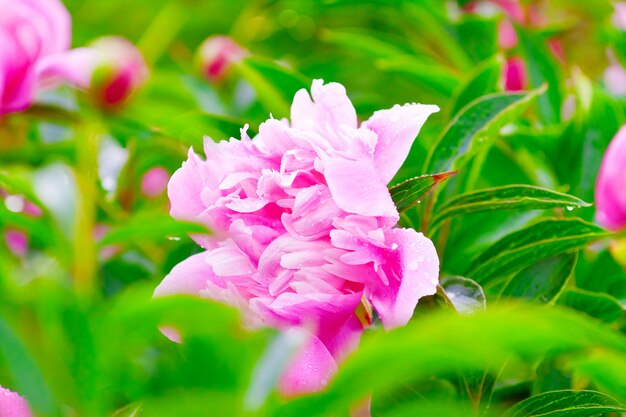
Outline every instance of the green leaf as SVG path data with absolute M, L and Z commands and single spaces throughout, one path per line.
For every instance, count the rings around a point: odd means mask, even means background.
M 561 391 L 553 391 L 540 394 L 522 401 L 518 403 L 507 411 L 505 417 L 536 417 L 540 416 L 563 417 L 588 417 L 608 413 L 626 411 L 626 408 L 616 400 L 600 392 L 594 391 L 584 391 L 565 390 Z
M 396 56 L 377 61 L 376 66 L 382 71 L 405 74 L 410 77 L 413 81 L 418 82 L 422 86 L 429 89 L 446 96 L 451 96 L 458 84 L 458 76 L 447 68 L 438 64 L 425 62 L 412 56 Z
M 521 271 L 512 277 L 508 282 L 500 294 L 501 297 L 510 297 L 530 299 L 546 303 L 551 301 L 556 298 L 563 289 L 572 275 L 577 262 L 577 253 L 574 252 L 545 259 L 528 268 Z
M 604 153 L 612 139 L 624 122 L 624 111 L 620 106 L 617 100 L 597 90 L 592 90 L 590 107 L 577 114 L 575 137 L 567 137 L 567 146 L 573 145 L 571 152 L 575 154 L 573 160 L 569 160 L 568 168 L 574 167 L 574 180 L 573 187 L 576 192 L 584 198 L 593 199 L 596 181 Z
M 606 294 L 599 293 L 595 293 L 578 289 L 565 291 L 557 301 L 558 304 L 566 306 L 588 314 L 590 316 L 608 323 L 614 322 L 624 315 L 624 309 L 618 300 Z
M 178 221 L 163 213 L 155 212 L 145 212 L 137 214 L 125 222 L 114 227 L 105 234 L 98 244 L 101 246 L 117 243 L 130 243 L 143 240 L 164 240 L 168 238 L 179 238 L 191 233 L 206 234 L 210 232 L 204 226 L 192 223 Z
M 444 173 L 424 175 L 422 176 L 411 178 L 389 188 L 391 196 L 397 208 L 401 212 L 416 204 L 433 189 L 440 183 L 452 176 L 456 174 L 456 172 L 444 172 Z
M 460 85 L 454 95 L 454 104 L 450 113 L 454 116 L 469 103 L 478 98 L 487 94 L 494 93 L 497 91 L 503 68 L 504 60 L 502 56 L 498 55 L 497 56 L 482 63 L 473 70 L 466 81 Z
M 234 66 L 241 76 L 249 82 L 256 91 L 258 99 L 266 110 L 277 118 L 288 117 L 290 112 L 290 104 L 296 91 L 302 88 L 309 88 L 310 84 L 307 78 L 290 69 L 275 63 L 271 61 L 256 57 L 248 57 L 237 63 Z
M 479 190 L 457 196 L 438 209 L 432 220 L 432 228 L 435 228 L 444 220 L 458 215 L 497 210 L 526 210 L 545 209 L 561 207 L 565 208 L 586 207 L 591 205 L 576 197 L 566 194 L 539 187 L 527 185 L 510 185 Z
M 37 410 L 46 414 L 52 414 L 54 407 L 53 398 L 50 390 L 45 381 L 41 372 L 29 351 L 5 321 L 0 316 L 0 357 L 2 357 L 12 376 L 15 383 L 15 389 L 28 398 L 30 404 Z
M 472 102 L 463 108 L 456 117 L 452 120 L 443 134 L 436 143 L 426 161 L 424 172 L 438 172 L 449 171 L 462 165 L 462 160 L 466 160 L 477 152 L 479 148 L 491 142 L 494 136 L 498 134 L 499 129 L 517 117 L 530 101 L 543 92 L 544 87 L 530 92 L 512 93 L 498 93 L 484 96 Z
M 516 31 L 518 35 L 519 43 L 524 55 L 530 88 L 537 88 L 543 85 L 548 85 L 546 93 L 541 95 L 538 99 L 539 113 L 543 120 L 548 124 L 556 124 L 560 122 L 561 118 L 562 90 L 563 88 L 561 82 L 565 78 L 552 51 L 548 48 L 547 39 L 540 34 L 532 33 L 524 28 L 517 26 Z
M 601 228 L 578 219 L 549 219 L 540 221 L 530 226 L 512 233 L 499 240 L 473 261 L 467 275 L 483 285 L 499 278 L 503 278 L 532 265 L 542 260 L 578 249 L 593 241 L 609 236 L 609 234 Z
M 331 30 L 327 29 L 321 31 L 320 37 L 322 41 L 344 47 L 351 51 L 357 51 L 372 58 L 386 58 L 401 55 L 406 55 L 412 52 L 409 48 L 400 47 L 402 39 L 383 40 L 386 34 L 372 31 L 340 30 Z
M 493 305 L 486 313 L 459 316 L 443 312 L 423 316 L 413 320 L 405 327 L 389 332 L 371 332 L 356 351 L 346 360 L 335 379 L 324 392 L 291 401 L 273 415 L 283 417 L 340 415 L 353 404 L 371 394 L 373 398 L 393 392 L 407 382 L 428 379 L 435 374 L 449 374 L 461 371 L 495 369 L 521 356 L 526 362 L 557 354 L 586 356 L 590 351 L 603 350 L 616 354 L 612 359 L 617 366 L 626 366 L 626 357 L 618 355 L 626 352 L 626 340 L 623 335 L 580 315 L 553 307 L 549 308 L 529 305 L 505 306 Z M 612 382 L 618 385 L 622 377 L 616 374 Z M 565 359 L 571 356 L 560 356 Z

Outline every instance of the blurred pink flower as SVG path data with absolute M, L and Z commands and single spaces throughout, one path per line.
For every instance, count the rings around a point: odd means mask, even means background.
M 611 142 L 605 153 L 597 179 L 595 193 L 596 213 L 597 221 L 603 226 L 611 230 L 618 230 L 626 227 L 626 172 L 624 168 L 626 165 L 626 126 L 623 126 L 617 133 Z
M 28 251 L 28 238 L 26 234 L 22 231 L 15 229 L 10 228 L 5 231 L 4 235 L 7 246 L 12 253 L 17 256 L 24 256 Z
M 17 394 L 0 386 L 0 417 L 32 417 L 32 413 L 26 400 Z
M 260 125 L 258 135 L 252 140 L 242 128 L 241 139 L 215 143 L 210 139 L 205 139 L 206 162 L 190 150 L 189 158 L 173 176 L 168 187 L 172 217 L 205 223 L 215 233 L 211 235 L 193 237 L 207 250 L 178 264 L 155 290 L 156 296 L 178 293 L 196 294 L 238 307 L 244 311 L 250 326 L 299 327 L 314 328 L 310 343 L 296 358 L 281 380 L 281 392 L 288 394 L 320 390 L 336 371 L 337 363 L 354 348 L 371 317 L 367 310 L 371 304 L 387 329 L 408 323 L 419 299 L 435 292 L 438 279 L 439 258 L 431 241 L 413 229 L 394 228 L 400 217 L 386 187 L 405 159 L 417 134 L 430 115 L 439 109 L 434 105 L 409 104 L 375 112 L 370 119 L 358 126 L 355 110 L 342 85 L 315 80 L 311 90 L 313 100 L 306 90 L 297 91 L 291 109 L 291 121 L 270 119 Z
M 231 64 L 240 60 L 246 56 L 247 52 L 233 40 L 226 36 L 220 35 L 214 35 L 207 38 L 200 47 L 198 53 L 200 67 L 203 75 L 211 82 L 218 82 L 224 79 L 229 72 Z
M 514 48 L 517 45 L 518 41 L 517 35 L 514 27 L 510 20 L 504 19 L 498 24 L 498 43 L 501 48 L 507 50 Z
M 616 95 L 626 95 L 626 70 L 619 62 L 615 61 L 605 70 L 603 77 L 605 85 L 608 90 L 612 93 Z
M 621 1 L 619 2 L 614 2 L 613 5 L 615 10 L 612 16 L 612 20 L 615 27 L 621 30 L 626 31 L 626 2 Z
M 114 107 L 124 102 L 146 82 L 149 74 L 148 68 L 142 55 L 132 43 L 122 37 L 110 36 L 97 39 L 87 47 L 74 49 L 48 65 L 44 74 L 47 78 L 70 82 L 74 86 L 89 91 L 99 105 L 103 107 Z
M 143 176 L 141 182 L 141 189 L 143 194 L 149 197 L 155 197 L 160 195 L 166 190 L 170 175 L 166 169 L 162 167 L 154 167 L 147 171 Z
M 42 81 L 42 74 L 51 60 L 55 60 L 69 48 L 71 39 L 71 22 L 69 14 L 60 1 L 56 0 L 0 0 L 0 115 L 24 110 L 33 102 L 35 92 Z
M 525 62 L 522 58 L 516 57 L 512 57 L 507 59 L 504 69 L 504 73 L 503 77 L 505 82 L 505 89 L 508 91 L 517 91 L 525 89 L 528 82 Z

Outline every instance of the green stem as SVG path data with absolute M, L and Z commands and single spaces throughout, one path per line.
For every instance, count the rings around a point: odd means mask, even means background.
M 152 66 L 162 55 L 175 38 L 178 33 L 185 23 L 189 14 L 184 7 L 179 1 L 171 1 L 166 4 L 148 27 L 137 44 L 138 48 L 142 53 L 148 65 Z
M 74 281 L 76 292 L 82 296 L 92 295 L 95 288 L 96 264 L 97 264 L 96 247 L 93 235 L 96 208 L 98 139 L 100 130 L 98 125 L 91 121 L 84 121 L 80 128 L 80 133 L 76 139 L 77 160 L 76 177 L 78 191 L 74 243 Z

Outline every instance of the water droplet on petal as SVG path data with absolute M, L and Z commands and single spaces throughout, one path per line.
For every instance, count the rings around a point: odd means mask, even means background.
M 392 250 L 396 250 L 398 248 L 398 244 L 394 242 L 394 243 L 391 244 L 391 248 Z

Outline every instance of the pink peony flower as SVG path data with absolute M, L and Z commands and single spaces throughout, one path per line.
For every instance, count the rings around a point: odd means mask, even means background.
M 0 417 L 32 417 L 32 413 L 26 400 L 17 394 L 0 386 Z
M 626 126 L 623 126 L 617 133 L 611 142 L 605 153 L 598 176 L 595 189 L 596 215 L 598 222 L 607 229 L 616 230 L 622 229 L 626 227 L 626 188 L 626 172 L 624 168 L 626 164 Z
M 101 107 L 113 107 L 119 105 L 125 101 L 145 83 L 148 77 L 148 68 L 143 57 L 137 48 L 129 41 L 120 37 L 111 36 L 98 39 L 87 47 L 75 49 L 49 63 L 44 73 L 45 78 L 58 82 L 66 81 L 78 88 L 88 90 Z
M 237 62 L 246 56 L 247 52 L 233 40 L 226 36 L 220 35 L 215 35 L 209 37 L 203 42 L 198 51 L 199 62 L 202 73 L 210 82 L 221 82 L 227 75 L 233 62 Z
M 155 296 L 179 293 L 195 294 L 241 308 L 250 326 L 271 326 L 283 329 L 296 325 L 314 329 L 310 343 L 295 359 L 281 380 L 280 389 L 285 395 L 320 390 L 336 371 L 337 365 L 358 343 L 361 333 L 370 320 L 369 306 L 376 310 L 385 328 L 389 329 L 407 324 L 419 299 L 436 291 L 439 263 L 432 241 L 412 229 L 394 228 L 400 217 L 386 187 L 405 159 L 416 136 L 429 116 L 439 109 L 434 105 L 409 104 L 375 112 L 371 118 L 359 126 L 356 113 L 342 85 L 315 80 L 311 89 L 312 99 L 306 90 L 297 91 L 291 109 L 291 121 L 270 119 L 260 125 L 258 135 L 251 140 L 243 127 L 240 139 L 215 143 L 207 138 L 204 145 L 207 160 L 203 160 L 190 149 L 188 159 L 170 180 L 168 189 L 172 217 L 205 223 L 215 233 L 209 236 L 195 236 L 196 241 L 207 250 L 178 264 L 155 290 Z
M 42 72 L 46 70 L 49 60 L 55 60 L 69 48 L 71 39 L 71 23 L 69 14 L 60 1 L 56 0 L 0 0 L 0 115 L 25 110 L 32 102 L 36 91 L 42 80 Z
M 166 190 L 169 179 L 169 173 L 165 168 L 161 167 L 154 167 L 147 171 L 143 176 L 141 182 L 141 189 L 143 194 L 149 197 L 155 197 L 160 195 Z

